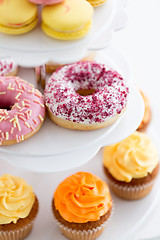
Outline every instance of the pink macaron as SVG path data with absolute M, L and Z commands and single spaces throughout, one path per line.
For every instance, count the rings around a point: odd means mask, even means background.
M 57 4 L 63 1 L 64 0 L 28 0 L 31 2 L 35 4 L 37 4 L 50 5 Z

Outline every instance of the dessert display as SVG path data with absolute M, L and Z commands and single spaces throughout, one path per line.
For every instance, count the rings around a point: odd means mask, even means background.
M 51 74 L 55 71 L 58 70 L 56 69 L 62 67 L 65 65 L 59 64 L 51 60 L 47 62 L 46 65 L 46 73 Z M 95 57 L 96 53 L 93 51 L 88 51 L 88 52 L 84 58 L 79 61 L 93 61 Z
M 48 172 L 47 168 L 42 169 L 39 162 L 40 156 L 37 162 L 33 161 L 38 155 L 43 157 L 43 152 L 38 153 L 41 143 L 45 142 L 49 148 L 45 148 L 44 159 L 45 165 L 56 172 L 56 166 L 55 162 L 59 160 L 59 155 L 64 157 L 69 167 L 71 161 L 79 161 L 82 166 L 81 142 L 74 146 L 74 142 L 81 140 L 81 133 L 77 131 L 71 131 L 59 128 L 48 119 L 42 130 L 42 136 L 41 141 L 30 141 L 33 149 L 38 148 L 36 155 L 32 152 L 27 155 L 31 146 L 27 142 L 13 146 L 3 146 L 19 143 L 29 138 L 41 128 L 45 117 L 45 104 L 51 121 L 64 128 L 79 130 L 94 130 L 108 126 L 115 122 L 127 109 L 129 94 L 129 87 L 127 82 L 117 71 L 102 64 L 94 62 L 94 52 L 89 53 L 81 60 L 88 49 L 98 49 L 99 42 L 104 45 L 100 39 L 105 31 L 105 25 L 96 13 L 94 19 L 95 28 L 88 34 L 92 26 L 93 8 L 101 5 L 107 0 L 0 0 L 0 29 L 5 40 L 6 34 L 16 35 L 27 33 L 38 25 L 37 5 L 45 5 L 38 7 L 38 14 L 42 16 L 42 21 L 33 32 L 33 37 L 38 38 L 38 48 L 34 41 L 30 52 L 36 60 L 27 63 L 22 60 L 22 66 L 30 67 L 44 64 L 44 60 L 48 61 L 45 65 L 35 68 L 36 81 L 45 89 L 44 96 L 29 83 L 18 77 L 5 77 L 17 74 L 17 66 L 12 59 L 6 59 L 0 60 L 0 143 L 2 151 L 2 158 L 7 153 L 15 152 L 15 156 L 7 155 L 15 160 L 17 156 L 25 155 L 28 166 L 21 164 L 16 160 L 16 164 L 25 168 L 39 172 Z M 97 239 L 103 231 L 110 219 L 113 211 L 113 204 L 108 185 L 98 177 L 88 172 L 77 172 L 60 183 L 55 192 L 52 201 L 52 210 L 58 226 L 66 238 L 74 240 L 87 240 Z M 156 148 L 148 137 L 144 134 L 135 132 L 126 139 L 104 148 L 103 162 L 104 168 L 111 190 L 121 198 L 131 200 L 143 198 L 150 192 L 159 171 L 159 159 Z M 35 218 L 38 212 L 38 200 L 31 187 L 21 178 L 6 174 L 0 177 L 0 194 L 1 198 L 0 207 L 0 240 L 23 240 L 29 234 L 32 229 Z M 87 133 L 89 137 L 97 140 L 92 144 L 88 145 L 86 157 L 91 156 L 88 154 L 94 146 L 97 152 L 110 133 L 108 143 L 112 134 L 112 141 L 116 141 L 117 135 L 112 132 L 112 128 L 103 129 L 106 135 L 97 134 L 97 139 Z M 145 102 L 145 115 L 137 131 L 144 131 L 148 125 L 151 115 L 147 98 L 141 93 Z M 67 141 L 72 138 L 73 148 L 68 149 L 68 145 L 64 150 L 62 143 L 62 139 L 66 133 Z M 29 49 L 20 45 L 19 60 L 23 55 L 23 51 L 27 53 L 25 57 L 29 59 Z M 24 42 L 30 46 L 32 41 L 32 34 L 24 35 Z M 52 149 L 57 146 L 57 151 L 49 152 L 53 141 L 56 136 L 56 142 Z M 81 59 L 80 62 L 62 65 L 58 63 L 72 62 L 76 59 Z M 17 46 L 22 36 L 9 36 L 9 38 L 17 39 Z M 73 149 L 80 157 L 80 161 L 71 154 Z M 53 73 L 46 85 L 46 73 Z M 73 41 L 63 46 L 59 40 Z M 47 239 L 49 235 L 44 225 L 43 231 Z M 76 40 L 88 35 L 89 36 L 75 44 Z M 57 137 L 61 142 L 62 153 L 59 148 Z M 4 53 L 8 56 L 17 56 L 13 54 Z M 62 171 L 63 162 L 58 170 Z M 13 46 L 19 51 L 13 40 Z M 33 240 L 37 233 L 33 232 Z M 113 32 L 112 27 L 107 33 Z M 51 56 L 58 61 L 52 61 Z M 113 25 L 117 24 L 112 18 Z M 82 41 L 86 49 L 81 46 Z M 115 197 L 117 206 L 118 208 L 118 201 Z M 52 129 L 55 133 L 48 132 Z M 120 125 L 116 125 L 116 131 Z M 75 54 L 71 55 L 75 49 Z M 47 157 L 50 161 L 45 161 Z M 95 43 L 96 37 L 98 44 Z M 53 170 L 53 161 L 55 165 Z M 71 57 L 67 58 L 70 53 Z M 53 234 L 58 234 L 58 231 Z
M 42 30 L 50 37 L 62 40 L 72 40 L 76 39 L 81 38 L 87 34 L 90 29 L 92 21 L 93 11 L 93 7 L 87 1 L 83 0 L 65 0 L 63 3 L 49 6 L 45 6 L 42 11 Z
M 91 239 L 89 240 L 95 239 L 101 234 L 104 229 L 106 224 L 110 217 L 112 209 L 112 201 L 110 193 L 107 184 L 98 177 L 90 173 L 86 172 L 79 172 L 70 176 L 60 183 L 55 192 L 52 203 L 52 209 L 55 217 L 57 221 L 58 226 L 62 232 L 68 239 L 76 240 Z
M 35 4 L 49 5 L 52 5 L 57 4 L 63 1 L 64 0 L 28 0 L 31 2 Z
M 21 240 L 25 238 L 31 232 L 33 225 L 35 219 L 38 212 L 38 200 L 36 196 L 33 191 L 32 187 L 25 182 L 22 178 L 14 176 L 8 174 L 4 174 L 4 175 L 0 177 L 0 187 L 1 185 L 0 192 L 0 240 Z
M 9 1 L 3 0 L 1 1 L 0 2 L 0 32 L 7 34 L 17 35 L 22 34 L 23 34 L 30 31 L 36 26 L 38 21 L 37 12 L 37 6 L 32 3 L 31 3 L 27 0 L 15 0 Z
M 104 147 L 103 157 L 103 161 L 104 169 L 108 179 L 110 188 L 114 193 L 120 197 L 125 199 L 132 200 L 139 199 L 144 197 L 150 192 L 152 188 L 159 171 L 159 158 L 158 153 L 156 148 L 150 139 L 145 133 L 135 132 L 127 138 L 118 143 L 108 146 Z
M 126 109 L 128 98 L 129 91 L 127 83 L 118 72 L 115 71 L 102 64 L 99 64 L 95 62 L 80 62 L 68 65 L 61 68 L 56 71 L 51 77 L 46 85 L 45 92 L 44 96 L 46 105 L 48 110 L 49 116 L 55 123 L 63 127 L 72 129 L 85 130 L 91 130 L 101 128 L 109 125 L 116 121 Z
M 23 141 L 27 139 L 33 135 L 39 130 L 42 125 L 45 115 L 45 109 L 44 102 L 42 94 L 29 83 L 23 80 L 18 77 L 0 77 L 0 145 L 9 145 L 17 143 Z
M 7 58 L 3 59 L 0 59 L 0 76 L 13 76 L 17 75 L 18 67 L 18 66 L 12 58 Z
M 142 121 L 140 125 L 137 130 L 137 131 L 144 132 L 145 132 L 145 131 L 147 128 L 151 120 L 151 111 L 150 104 L 148 99 L 142 91 L 140 91 L 141 94 L 144 101 L 145 109 L 144 116 Z

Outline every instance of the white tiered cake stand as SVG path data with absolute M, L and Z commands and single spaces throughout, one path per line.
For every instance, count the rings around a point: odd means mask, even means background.
M 102 154 L 100 148 L 106 145 L 112 144 L 125 138 L 133 132 L 139 125 L 142 119 L 144 111 L 144 107 L 142 99 L 138 91 L 130 84 L 130 97 L 126 113 L 114 124 L 109 127 L 98 130 L 86 132 L 81 132 L 62 128 L 57 126 L 47 118 L 39 132 L 34 136 L 24 142 L 11 146 L 0 147 L 0 153 L 1 157 L 0 164 L 0 174 L 8 173 L 16 175 L 25 179 L 33 186 L 40 203 L 40 210 L 32 232 L 27 239 L 30 240 L 48 240 L 52 239 L 59 240 L 66 240 L 59 231 L 52 216 L 51 207 L 51 202 L 54 190 L 61 181 L 66 177 L 78 171 L 89 171 L 105 180 L 105 176 L 102 169 Z M 84 39 L 70 42 L 62 42 L 51 39 L 45 36 L 41 31 L 39 27 L 24 36 L 13 37 L 0 34 L 0 57 L 6 57 L 10 56 L 14 57 L 21 66 L 32 67 L 43 64 L 51 58 L 56 62 L 61 63 L 70 63 L 81 59 L 89 49 L 102 49 L 109 45 L 114 31 L 125 26 L 127 22 L 127 16 L 124 10 L 120 7 L 120 2 L 125 5 L 127 1 L 107 0 L 106 4 L 96 9 L 94 17 L 92 30 Z M 121 200 L 113 195 L 113 199 L 115 208 L 112 220 L 104 232 L 98 239 L 126 240 L 130 239 L 132 233 L 143 221 L 155 205 L 159 195 L 155 186 L 150 195 L 139 201 L 130 202 Z M 131 77 L 130 68 L 124 56 L 109 46 L 106 50 L 97 54 L 96 59 L 98 62 L 102 62 L 117 69 L 125 77 L 131 82 Z M 34 83 L 34 70 L 21 68 L 19 72 L 19 76 Z M 159 184 L 160 178 L 156 183 Z
M 40 131 L 30 138 L 30 139 L 15 145 L 7 146 L 1 146 L 0 149 L 1 156 L 7 159 L 11 164 L 37 172 L 59 172 L 80 166 L 90 160 L 98 151 L 102 147 L 106 145 L 112 144 L 125 138 L 137 129 L 143 117 L 144 111 L 144 106 L 142 98 L 139 92 L 130 84 L 130 95 L 127 109 L 123 116 L 115 123 L 110 126 L 98 130 L 88 131 L 83 131 L 71 130 L 60 127 L 55 124 L 47 117 Z M 102 62 L 118 70 L 125 77 L 130 81 L 130 70 L 126 60 L 122 55 L 112 48 L 108 48 L 102 52 L 98 52 L 95 60 L 98 62 Z M 26 80 L 34 81 L 34 73 L 33 69 L 21 69 L 20 76 Z
M 77 61 L 83 58 L 89 49 L 95 50 L 103 48 L 110 44 L 112 38 L 113 32 L 124 27 L 127 23 L 128 18 L 126 13 L 117 0 L 108 0 L 105 4 L 95 9 L 94 14 L 92 27 L 89 33 L 83 38 L 78 40 L 70 41 L 59 41 L 52 38 L 46 36 L 41 29 L 40 22 L 37 27 L 30 32 L 26 34 L 19 36 L 14 36 L 2 34 L 0 32 L 0 58 L 5 57 L 11 57 L 15 58 L 18 64 L 25 67 L 32 67 L 41 65 L 45 63 L 51 59 L 58 63 L 65 64 Z

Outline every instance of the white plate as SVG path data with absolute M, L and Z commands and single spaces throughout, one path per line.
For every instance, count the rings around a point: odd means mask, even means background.
M 92 27 L 90 31 L 84 38 L 74 41 L 61 41 L 55 40 L 45 35 L 41 29 L 40 24 L 33 30 L 26 34 L 18 36 L 7 35 L 0 33 L 0 58 L 8 56 L 14 57 L 19 65 L 23 66 L 30 67 L 36 66 L 44 64 L 47 60 L 51 59 L 59 63 L 68 63 L 77 61 L 83 58 L 89 48 L 95 49 L 104 47 L 110 42 L 112 35 L 112 31 L 121 28 L 126 25 L 127 20 L 127 16 L 125 12 L 117 2 L 117 0 L 107 0 L 106 3 L 99 7 L 95 8 Z
M 89 131 L 81 131 L 71 130 L 65 129 L 56 125 L 48 119 L 46 119 L 40 131 L 33 136 L 29 139 L 21 143 L 15 145 L 9 146 L 4 146 L 0 147 L 1 156 L 2 156 L 8 161 L 12 164 L 16 166 L 38 172 L 56 172 L 74 168 L 83 164 L 91 159 L 97 152 L 102 146 L 111 144 L 121 140 L 129 135 L 136 130 L 143 118 L 144 106 L 142 98 L 139 92 L 132 87 L 130 93 L 130 98 L 127 109 L 122 118 L 122 119 L 111 126 L 97 130 Z

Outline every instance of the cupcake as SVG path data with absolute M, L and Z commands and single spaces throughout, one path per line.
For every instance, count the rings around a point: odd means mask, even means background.
M 90 173 L 84 172 L 79 172 L 65 179 L 57 188 L 54 194 L 52 205 L 52 209 L 58 225 L 63 234 L 69 239 L 76 240 L 89 240 L 95 239 L 101 234 L 104 229 L 107 222 L 109 221 L 112 209 L 112 201 L 110 193 L 107 184 L 98 177 Z
M 145 110 L 142 122 L 141 123 L 137 130 L 138 131 L 144 132 L 147 128 L 151 120 L 151 110 L 150 105 L 148 99 L 141 90 L 140 92 L 144 101 L 145 109 Z
M 37 198 L 33 192 L 32 187 L 29 185 L 22 179 L 18 177 L 6 174 L 0 177 L 0 240 L 19 240 L 23 239 L 31 232 L 34 221 L 38 211 L 38 202 Z
M 145 133 L 135 132 L 127 138 L 120 142 L 106 147 L 104 149 L 103 156 L 103 160 L 104 170 L 107 176 L 111 190 L 117 195 L 122 198 L 130 200 L 139 199 L 144 197 L 150 192 L 152 188 L 159 171 L 159 159 L 157 151 L 154 145 L 149 138 Z

